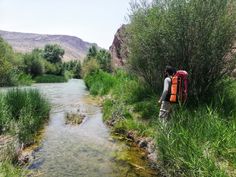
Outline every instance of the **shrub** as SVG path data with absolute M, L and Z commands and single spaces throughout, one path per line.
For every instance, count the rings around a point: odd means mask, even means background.
M 65 79 L 68 80 L 74 77 L 74 75 L 72 71 L 65 70 L 63 76 L 64 74 Z
M 87 75 L 94 73 L 98 71 L 100 67 L 98 63 L 95 59 L 89 59 L 91 60 L 86 60 L 83 64 L 82 71 L 82 75 L 84 79 Z
M 45 60 L 44 59 L 45 73 L 48 74 L 57 74 L 61 72 L 57 70 L 59 69 L 58 68 L 57 65 L 51 63 Z
M 10 45 L 8 45 L 0 36 L 0 87 L 2 86 L 6 86 L 13 85 L 11 76 L 13 67 L 12 62 L 13 64 L 14 58 L 14 53 Z
M 224 75 L 231 72 L 234 65 L 233 61 L 225 57 L 230 50 L 236 31 L 236 11 L 234 1 L 228 0 L 217 0 L 213 1 L 195 0 L 175 0 L 171 1 L 154 1 L 152 5 L 146 3 L 133 5 L 133 10 L 130 16 L 131 23 L 128 28 L 128 33 L 130 37 L 129 42 L 129 49 L 130 67 L 132 71 L 141 77 L 156 91 L 160 92 L 162 86 L 163 72 L 166 65 L 171 65 L 180 69 L 184 69 L 189 72 L 190 88 L 190 96 L 196 100 L 203 101 L 209 100 L 218 88 L 217 82 L 222 79 Z
M 111 60 L 111 55 L 108 51 L 103 49 L 99 50 L 94 46 L 92 46 L 89 50 L 85 60 L 85 62 L 90 60 L 92 59 L 96 60 L 99 65 L 100 69 L 106 72 L 110 72 L 112 71 Z
M 89 89 L 91 94 L 96 95 L 103 95 L 108 94 L 111 89 L 115 84 L 116 83 L 116 79 L 111 75 L 107 73 L 100 70 L 95 73 L 95 72 L 89 75 L 88 75 L 84 78 L 85 82 Z
M 35 76 L 42 75 L 45 71 L 43 59 L 39 53 L 33 52 L 31 53 L 25 54 L 23 58 L 24 58 L 25 70 L 26 73 L 31 75 L 35 77 Z

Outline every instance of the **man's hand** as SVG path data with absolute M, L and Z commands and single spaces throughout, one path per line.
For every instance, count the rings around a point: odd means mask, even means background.
M 160 104 L 161 104 L 161 99 L 157 102 Z

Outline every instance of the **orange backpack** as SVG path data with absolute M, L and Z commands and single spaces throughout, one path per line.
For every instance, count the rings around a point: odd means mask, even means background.
M 173 103 L 177 103 L 177 102 L 181 103 L 185 103 L 187 99 L 188 91 L 188 74 L 187 72 L 183 70 L 178 70 L 175 75 L 172 77 L 171 82 L 171 91 L 170 102 Z

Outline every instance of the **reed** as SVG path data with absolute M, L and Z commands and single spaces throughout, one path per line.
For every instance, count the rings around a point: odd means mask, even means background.
M 45 99 L 38 90 L 28 89 L 20 89 L 16 88 L 18 89 L 13 89 L 9 90 L 5 95 L 1 95 L 0 103 L 1 113 L 0 119 L 1 118 L 0 122 L 1 132 L 5 133 L 9 133 L 18 135 L 19 139 L 22 143 L 29 143 L 32 141 L 35 134 L 43 125 L 48 118 L 50 107 L 48 100 Z

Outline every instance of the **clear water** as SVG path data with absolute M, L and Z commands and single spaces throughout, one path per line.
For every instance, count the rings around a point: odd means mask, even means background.
M 31 86 L 40 90 L 48 99 L 52 104 L 52 109 L 50 113 L 50 120 L 45 129 L 41 143 L 38 149 L 35 153 L 35 158 L 29 169 L 34 171 L 35 176 L 52 177 L 124 177 L 142 177 L 157 176 L 156 172 L 150 168 L 144 158 L 144 154 L 138 149 L 118 140 L 112 136 L 105 124 L 103 123 L 102 118 L 101 108 L 89 98 L 89 94 L 82 79 L 80 80 L 72 79 L 68 83 L 52 84 L 36 84 Z M 82 124 L 75 126 L 69 125 L 65 125 L 65 116 L 66 112 L 74 112 L 79 109 L 86 117 Z

